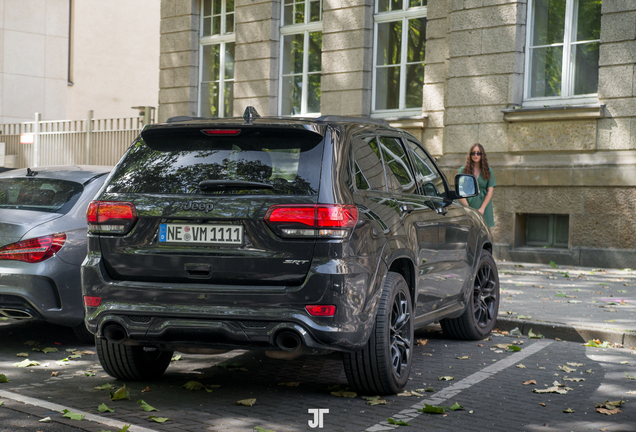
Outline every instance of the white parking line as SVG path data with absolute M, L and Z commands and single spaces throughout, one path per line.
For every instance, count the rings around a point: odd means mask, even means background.
M 84 415 L 85 420 L 97 422 L 120 430 L 129 423 L 127 423 L 81 411 L 79 411 L 58 404 L 21 395 L 16 393 L 0 390 L 0 397 L 48 409 L 52 411 L 57 411 L 61 413 L 65 408 L 76 414 Z M 128 430 L 130 432 L 157 432 L 156 430 L 134 425 L 131 425 Z
M 422 408 L 427 404 L 437 406 L 458 394 L 462 391 L 484 380 L 518 362 L 536 353 L 554 342 L 552 341 L 538 341 L 522 350 L 479 371 L 438 392 L 434 397 L 424 399 L 408 408 L 392 416 L 393 419 L 407 421 L 415 418 L 423 414 L 417 410 Z M 398 426 L 389 424 L 386 420 L 367 429 L 367 432 L 387 431 L 396 429 Z

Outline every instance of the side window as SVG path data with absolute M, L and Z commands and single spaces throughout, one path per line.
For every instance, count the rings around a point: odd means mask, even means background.
M 421 193 L 428 196 L 443 196 L 446 191 L 443 180 L 434 163 L 420 145 L 412 141 L 408 140 L 408 144 L 411 150 L 412 160 L 413 158 L 416 179 L 417 183 L 420 188 Z
M 407 157 L 399 139 L 391 137 L 380 137 L 380 145 L 384 161 L 387 178 L 387 185 L 390 192 L 405 193 L 416 193 L 416 183 L 411 174 Z
M 354 168 L 356 187 L 359 190 L 367 190 L 386 191 L 386 180 L 379 148 L 376 137 L 372 136 L 370 137 L 357 137 L 353 139 Z

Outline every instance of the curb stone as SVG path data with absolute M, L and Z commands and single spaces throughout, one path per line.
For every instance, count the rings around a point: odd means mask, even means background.
M 496 327 L 501 330 L 509 331 L 517 327 L 526 337 L 531 329 L 535 334 L 539 333 L 548 338 L 554 339 L 557 338 L 568 341 L 585 343 L 590 340 L 595 339 L 623 345 L 624 348 L 636 348 L 636 332 L 630 332 L 601 329 L 592 327 L 567 325 L 560 323 L 536 321 L 532 321 L 497 317 Z

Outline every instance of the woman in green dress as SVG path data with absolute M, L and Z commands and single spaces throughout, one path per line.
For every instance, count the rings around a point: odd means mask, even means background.
M 494 221 L 493 210 L 491 201 L 496 183 L 492 169 L 490 169 L 485 151 L 481 144 L 477 143 L 472 145 L 467 157 L 465 166 L 458 171 L 475 175 L 478 181 L 480 192 L 477 196 L 466 199 L 460 199 L 463 204 L 476 209 L 483 215 L 484 219 L 489 227 L 494 227 Z

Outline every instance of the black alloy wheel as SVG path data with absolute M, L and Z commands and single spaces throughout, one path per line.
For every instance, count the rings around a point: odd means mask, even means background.
M 481 255 L 473 283 L 472 292 L 467 294 L 467 303 L 463 314 L 456 318 L 447 318 L 439 321 L 445 334 L 455 339 L 474 340 L 483 339 L 489 335 L 495 326 L 499 307 L 499 282 L 496 264 L 491 254 L 486 250 L 482 250 Z
M 487 328 L 496 316 L 495 313 L 495 308 L 498 303 L 496 293 L 498 284 L 495 278 L 495 273 L 488 262 L 484 262 L 478 270 L 475 278 L 473 295 L 475 322 L 482 328 Z
M 343 354 L 343 363 L 349 384 L 360 393 L 382 395 L 396 394 L 403 391 L 408 381 L 412 362 L 412 353 L 414 336 L 414 326 L 411 293 L 402 275 L 390 271 L 385 280 L 378 310 L 376 315 L 374 327 L 364 348 L 356 352 Z
M 390 341 L 391 361 L 396 374 L 399 378 L 408 370 L 410 370 L 409 365 L 411 357 L 413 340 L 411 335 L 409 334 L 409 330 L 412 326 L 411 320 L 412 318 L 408 307 L 409 301 L 406 294 L 400 290 L 394 299 L 391 316 L 390 329 Z

